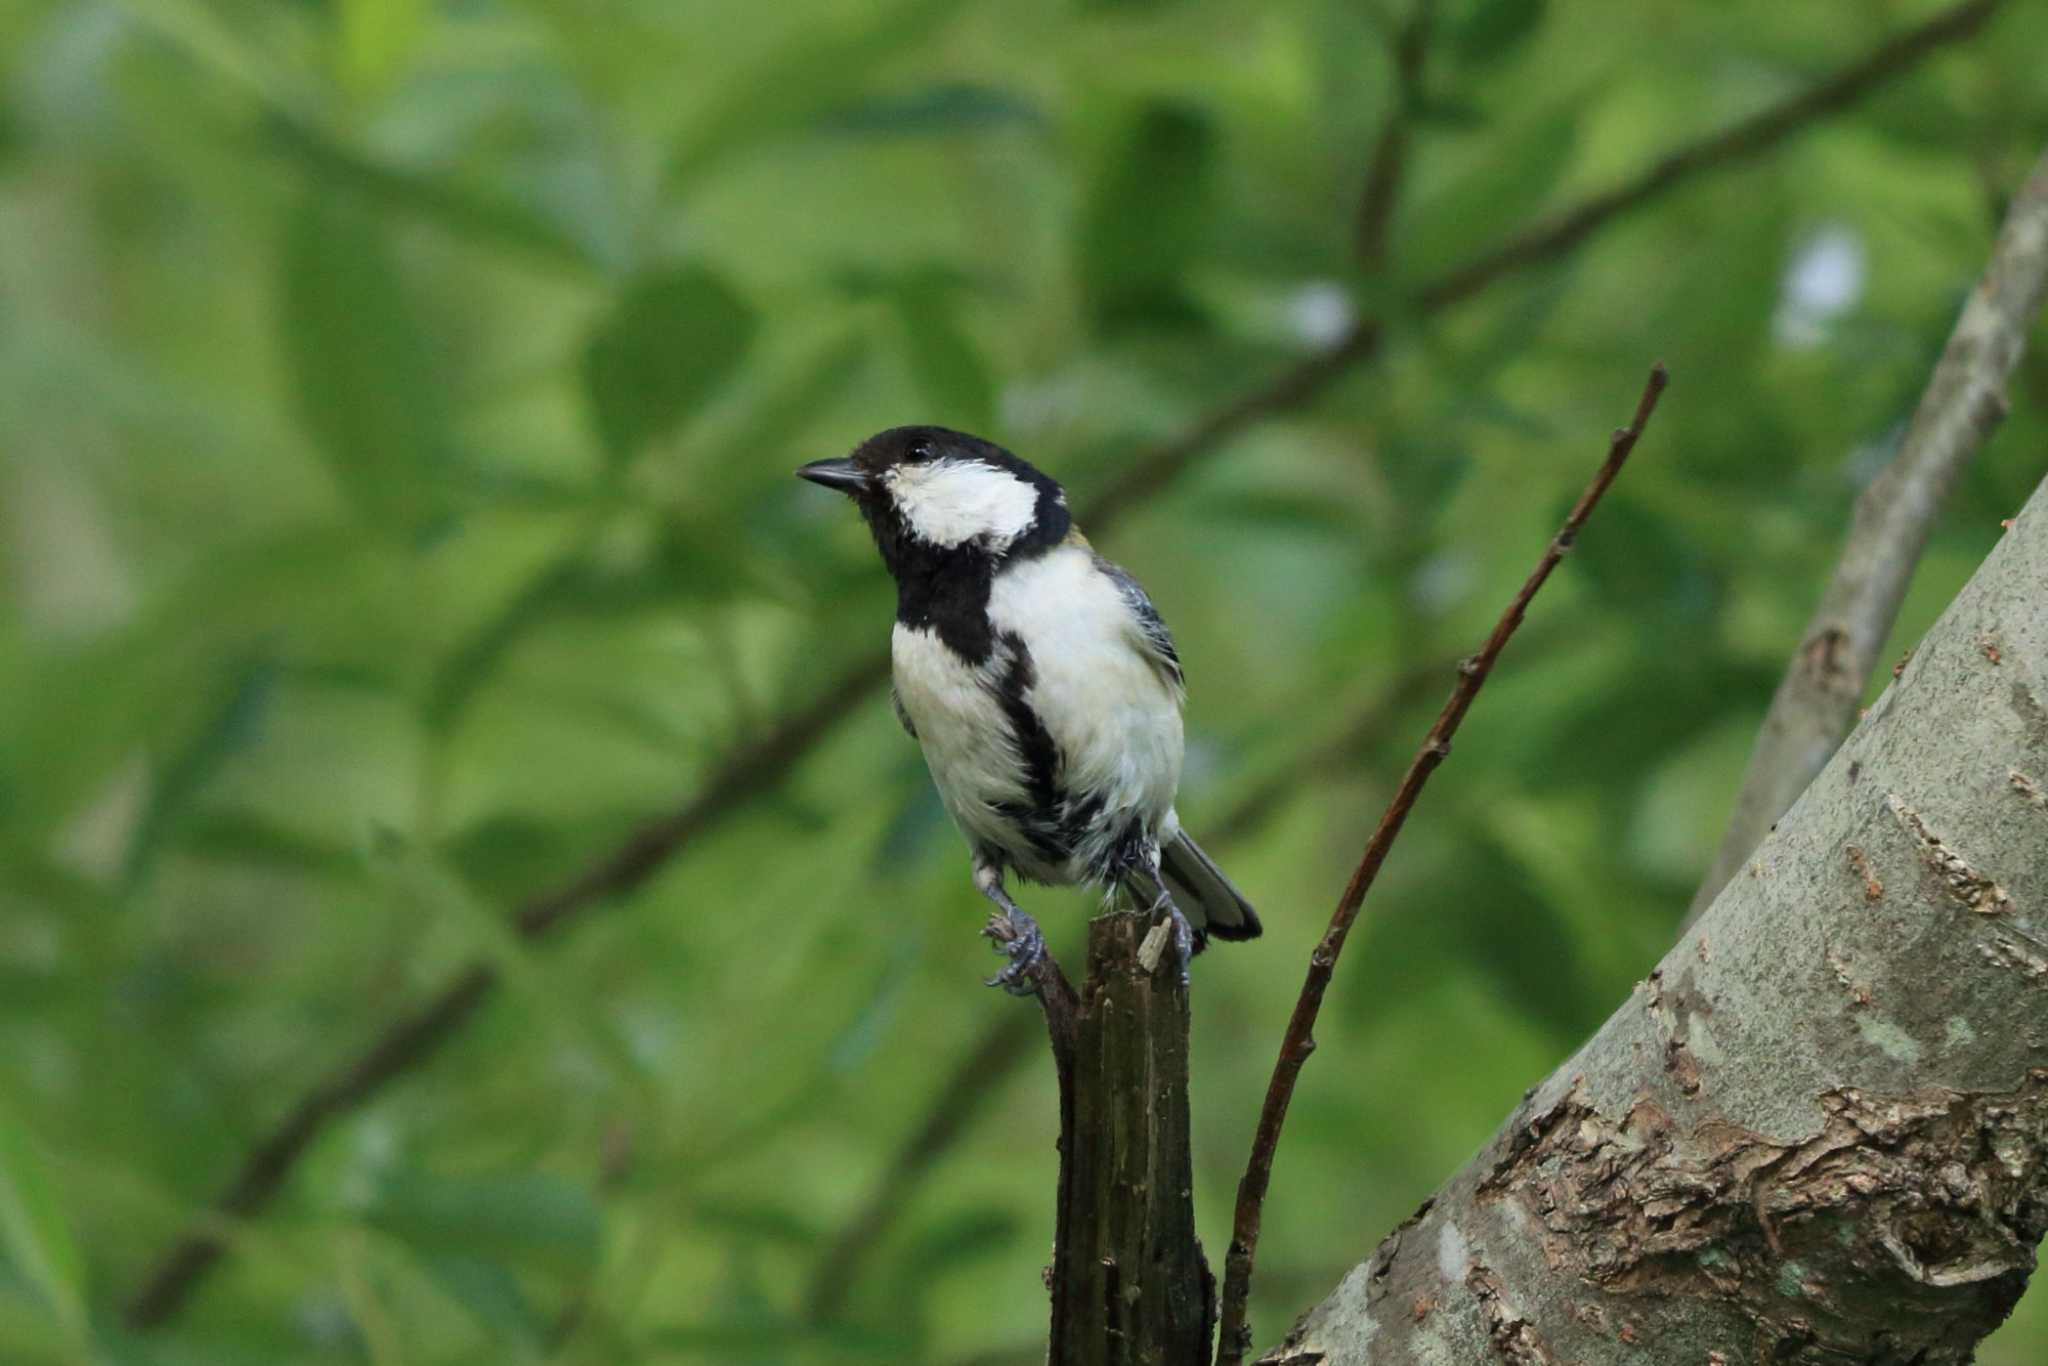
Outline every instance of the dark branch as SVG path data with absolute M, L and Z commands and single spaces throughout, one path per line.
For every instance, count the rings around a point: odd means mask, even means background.
M 466 1017 L 494 992 L 498 981 L 493 968 L 472 963 L 425 1006 L 393 1022 L 368 1049 L 315 1083 L 245 1156 L 238 1171 L 212 1202 L 213 1212 L 233 1218 L 245 1218 L 265 1207 L 315 1138 L 337 1118 L 359 1107 L 391 1080 L 432 1055 Z M 195 1229 L 182 1236 L 156 1265 L 123 1311 L 131 1329 L 154 1328 L 175 1312 L 222 1255 L 226 1246 L 217 1233 Z
M 1469 299 L 1507 276 L 1560 259 L 1601 229 L 1687 183 L 1763 153 L 1806 126 L 1842 112 L 1879 86 L 1908 72 L 1945 47 L 1971 35 L 2000 7 L 2004 0 L 1970 0 L 1895 38 L 1833 75 L 1730 128 L 1675 149 L 1629 181 L 1516 233 L 1417 289 L 1406 302 L 1409 315 L 1422 318 Z M 1098 530 L 1171 484 L 1197 457 L 1258 420 L 1305 405 L 1352 368 L 1377 354 L 1386 327 L 1379 318 L 1362 318 L 1329 349 L 1308 357 L 1185 431 L 1133 457 L 1097 497 L 1087 524 Z
M 1423 99 L 1422 81 L 1434 13 L 1434 0 L 1416 0 L 1410 17 L 1393 38 L 1393 58 L 1395 81 L 1394 102 L 1383 121 L 1369 161 L 1356 217 L 1355 248 L 1359 263 L 1367 272 L 1379 270 L 1386 262 L 1390 230 L 1406 170 L 1414 113 Z
M 736 752 L 690 802 L 637 828 L 597 862 L 521 905 L 513 918 L 518 935 L 540 940 L 574 915 L 634 891 L 677 852 L 775 780 L 855 706 L 886 672 L 881 659 L 869 659 L 846 670 L 826 692 L 755 742 Z M 426 1061 L 494 993 L 498 975 L 489 964 L 474 961 L 461 969 L 423 1006 L 391 1022 L 364 1050 L 339 1064 L 309 1087 L 285 1115 L 252 1147 L 210 1206 L 216 1213 L 241 1219 L 266 1207 L 316 1138 L 333 1122 L 365 1104 L 391 1082 Z M 184 1234 L 153 1267 L 124 1309 L 125 1322 L 135 1331 L 157 1327 L 177 1311 L 225 1250 L 219 1234 L 197 1227 Z
M 1448 755 L 1454 735 L 1533 599 L 1568 550 L 1633 449 L 1666 384 L 1667 374 L 1661 364 L 1653 367 L 1629 425 L 1614 432 L 1605 460 L 1478 652 L 1459 665 L 1457 683 L 1382 815 L 1315 951 L 1286 1032 L 1262 1108 L 1248 1167 L 1239 1187 L 1231 1243 L 1227 1253 L 1217 1366 L 1239 1366 L 1251 1345 L 1246 1310 L 1265 1197 L 1280 1133 L 1302 1067 L 1315 1047 L 1313 1029 L 1336 962 L 1366 896 L 1429 777 Z
M 1973 35 L 2001 6 L 2005 0 L 1967 0 L 1917 27 L 1890 38 L 1860 60 L 1799 93 L 1723 131 L 1669 153 L 1629 181 L 1518 233 L 1417 291 L 1418 310 L 1428 312 L 1470 298 L 1504 276 L 1562 256 L 1609 223 L 1703 174 L 1758 156 L 1804 126 L 1845 111 L 1874 90 L 1920 65 L 1939 50 Z
M 1200 455 L 1262 420 L 1306 405 L 1336 381 L 1376 352 L 1380 339 L 1380 325 L 1375 321 L 1358 324 L 1333 346 L 1291 366 L 1262 387 L 1242 394 L 1180 433 L 1134 455 L 1088 504 L 1081 521 L 1096 534 L 1171 486 Z

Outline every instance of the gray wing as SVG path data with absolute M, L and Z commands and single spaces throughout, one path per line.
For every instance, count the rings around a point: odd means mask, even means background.
M 1180 660 L 1169 631 L 1152 602 L 1133 577 L 1113 563 L 1097 555 L 1095 561 L 1097 568 L 1117 586 L 1132 614 L 1140 647 L 1162 675 L 1168 679 L 1176 691 L 1185 692 L 1185 680 Z

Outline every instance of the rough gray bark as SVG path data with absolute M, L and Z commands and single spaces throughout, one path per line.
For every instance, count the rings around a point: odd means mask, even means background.
M 1298 1324 L 1268 1363 L 1746 1363 L 1963 1363 L 2022 1293 L 2048 1218 L 2048 743 L 2048 483 L 2044 485 L 1849 740 L 1707 913 L 1588 1044 L 1532 1093 L 1480 1155 Z
M 1839 562 L 1766 713 L 1746 769 L 1729 826 L 1688 914 L 1698 918 L 1823 766 L 1847 734 L 1937 515 L 1958 475 L 1999 425 L 2006 410 L 2003 385 L 2020 358 L 2048 287 L 2048 153 L 2044 153 L 2011 203 L 1988 265 L 1961 313 L 1894 458 L 1860 496 Z
M 1190 1149 L 1187 992 L 1170 953 L 1149 973 L 1138 962 L 1147 918 L 1127 912 L 1100 916 L 1090 925 L 1087 975 L 1073 1020 L 1071 1070 L 1062 1065 L 1062 1131 L 1055 1261 L 1051 1271 L 1052 1311 L 1050 1366 L 1180 1366 L 1207 1361 L 1214 1314 L 1214 1285 L 1195 1234 Z

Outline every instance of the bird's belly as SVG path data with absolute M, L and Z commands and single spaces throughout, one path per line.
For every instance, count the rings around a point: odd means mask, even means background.
M 1096 799 L 1105 815 L 1101 827 L 1113 832 L 1135 821 L 1151 836 L 1172 807 L 1182 768 L 1184 738 L 1179 696 L 1135 644 L 1129 608 L 1112 582 L 1096 570 L 1087 551 L 1069 548 L 1016 567 L 997 579 L 990 606 L 991 623 L 1023 640 L 1034 664 L 1034 680 L 1027 699 L 1063 754 L 1062 785 L 1070 800 Z
M 893 678 L 898 701 L 911 722 L 943 805 L 971 844 L 998 849 L 1028 875 L 1044 881 L 1068 881 L 1042 852 L 1033 846 L 1015 816 L 1034 804 L 1027 779 L 987 670 L 965 662 L 928 630 L 910 628 L 898 623 L 892 637 Z
M 988 610 L 999 648 L 985 665 L 970 664 L 928 629 L 897 625 L 891 641 L 896 698 L 914 727 L 941 799 L 972 846 L 1001 852 L 1006 862 L 1031 879 L 1049 883 L 1113 882 L 1120 867 L 1154 841 L 1171 811 L 1182 765 L 1183 735 L 1178 692 L 1135 644 L 1129 609 L 1114 584 L 1095 570 L 1088 552 L 1060 550 L 998 576 Z M 1041 762 L 1049 744 L 1053 772 L 1033 782 L 1034 743 Z M 1026 737 L 1019 722 L 1037 731 Z

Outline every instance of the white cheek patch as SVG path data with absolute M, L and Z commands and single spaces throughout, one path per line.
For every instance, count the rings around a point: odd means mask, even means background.
M 950 548 L 977 538 L 985 538 L 991 549 L 1001 553 L 1034 523 L 1039 490 L 1003 469 L 979 461 L 942 459 L 925 464 L 895 466 L 885 476 L 896 506 L 915 535 L 933 545 Z

